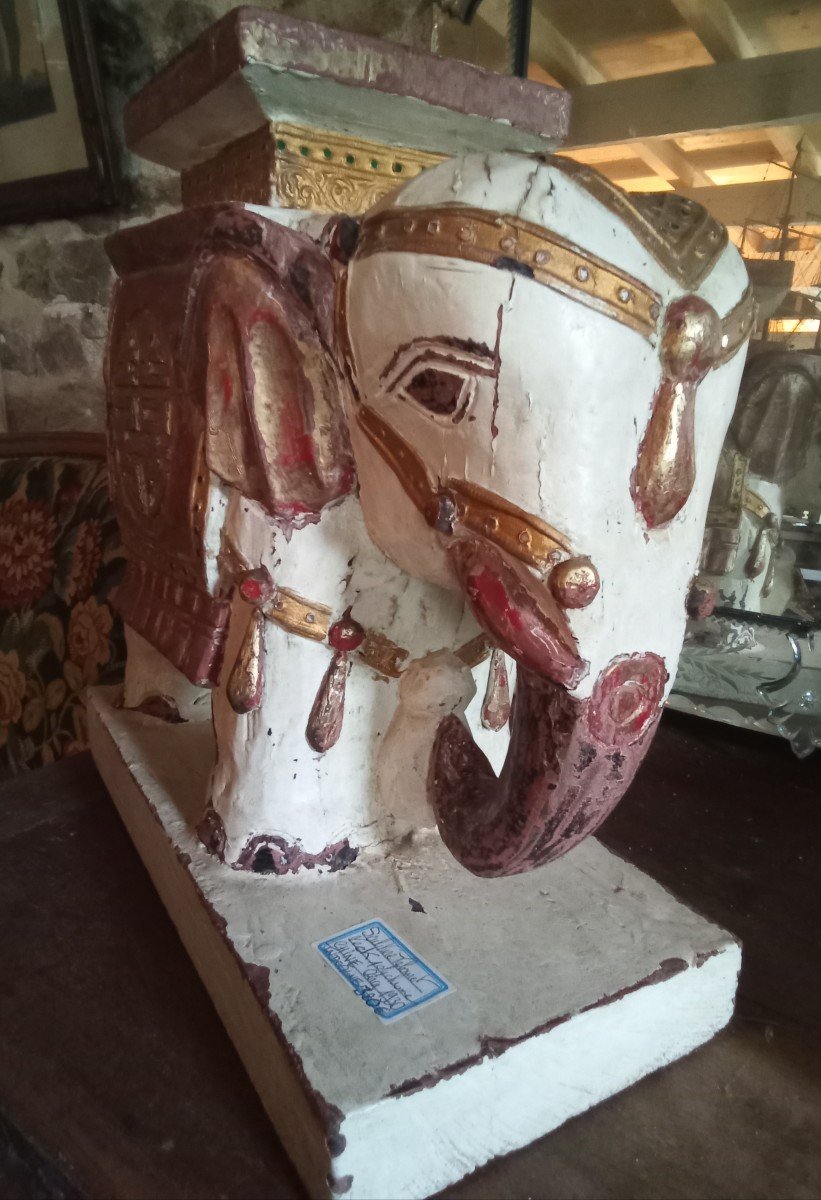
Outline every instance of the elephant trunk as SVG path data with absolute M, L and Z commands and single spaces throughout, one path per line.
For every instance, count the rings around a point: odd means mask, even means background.
M 569 694 L 588 666 L 578 657 L 561 616 L 533 599 L 529 590 L 492 551 L 463 543 L 456 554 L 457 566 L 476 617 L 493 638 L 519 665 L 508 755 L 498 778 L 461 718 L 451 714 L 439 724 L 430 764 L 427 789 L 442 838 L 458 861 L 475 875 L 492 877 L 524 873 L 564 854 L 599 826 L 627 789 L 649 745 L 659 719 L 667 674 L 662 658 L 652 653 L 618 656 L 602 670 L 589 697 L 579 698 Z

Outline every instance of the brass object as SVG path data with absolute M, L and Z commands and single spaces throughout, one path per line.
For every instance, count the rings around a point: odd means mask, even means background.
M 602 205 L 621 219 L 641 244 L 649 250 L 667 272 L 685 289 L 694 289 L 708 273 L 726 246 L 728 237 L 726 228 L 713 218 L 701 204 L 675 193 L 626 193 L 614 183 L 593 169 L 564 156 L 545 156 L 545 161 L 577 181 Z
M 631 480 L 631 488 L 636 505 L 650 528 L 657 528 L 666 524 L 680 511 L 690 494 L 695 480 L 694 445 L 694 388 L 686 383 L 665 379 L 656 397 L 652 415 L 640 447 L 637 466 Z
M 278 624 L 289 632 L 318 641 L 325 641 L 331 629 L 332 609 L 325 605 L 311 602 L 286 589 L 278 588 L 273 604 L 264 612 L 264 616 Z M 366 667 L 387 678 L 400 678 L 410 652 L 383 634 L 375 631 L 365 631 L 362 643 L 352 648 Z M 473 668 L 486 659 L 492 649 L 485 634 L 479 634 L 454 652 L 468 667 Z
M 310 713 L 306 729 L 306 739 L 311 748 L 318 753 L 324 753 L 337 743 L 342 728 L 347 677 L 350 670 L 350 663 L 347 653 L 336 650 L 321 682 Z
M 433 484 L 419 456 L 372 408 L 360 406 L 357 411 L 357 419 L 364 433 L 397 477 L 411 500 L 433 527 L 444 530 L 442 513 L 447 511 L 447 531 L 452 533 L 457 525 L 480 536 L 530 566 L 543 570 L 563 553 L 572 554 L 572 548 L 565 537 L 538 517 L 527 513 L 496 494 L 463 480 L 447 479 L 438 487 Z
M 326 640 L 333 611 L 327 606 L 320 604 L 314 604 L 286 588 L 277 588 L 272 602 L 265 610 L 265 616 L 289 632 L 320 642 Z
M 433 208 L 387 208 L 364 220 L 356 258 L 364 258 L 378 252 L 408 252 L 461 259 L 504 267 L 506 261 L 522 267 L 537 281 L 620 322 L 648 338 L 655 333 L 660 311 L 660 297 L 643 283 L 553 233 L 513 215 L 497 215 L 471 206 L 450 206 Z
M 276 123 L 272 127 L 274 147 L 274 180 L 277 199 L 283 206 L 324 212 L 356 214 L 363 213 L 402 183 L 443 160 L 445 155 L 392 146 L 292 124 Z
M 660 349 L 663 377 L 655 397 L 652 413 L 641 443 L 636 468 L 631 478 L 631 491 L 636 505 L 649 528 L 658 528 L 668 523 L 683 507 L 690 495 L 695 481 L 695 403 L 698 385 L 714 365 L 720 349 L 721 322 L 713 307 L 697 295 L 686 295 L 672 302 L 666 310 Z

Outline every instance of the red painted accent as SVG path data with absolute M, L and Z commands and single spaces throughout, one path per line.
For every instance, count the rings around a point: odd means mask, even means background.
M 364 642 L 365 632 L 361 625 L 346 614 L 343 618 L 331 625 L 328 635 L 329 644 L 336 650 L 346 652 L 355 650 Z
M 686 610 L 691 619 L 698 620 L 704 620 L 713 614 L 717 600 L 717 590 L 715 584 L 694 582 L 689 591 L 686 604 Z
M 453 544 L 452 555 L 476 619 L 494 641 L 521 665 L 568 687 L 574 687 L 585 674 L 586 664 L 579 655 L 565 618 L 545 589 L 539 604 L 525 587 L 516 573 L 493 548 L 486 544 L 461 539 Z
M 428 792 L 443 840 L 460 863 L 475 874 L 488 877 L 522 873 L 562 856 L 597 828 L 625 792 L 650 743 L 661 713 L 660 701 L 667 672 L 657 655 L 647 654 L 615 659 L 601 674 L 591 700 L 575 699 L 562 687 L 520 666 L 512 715 L 510 748 L 499 778 L 461 720 L 452 714 L 441 722 L 434 745 L 428 779 Z
M 347 868 L 358 857 L 358 848 L 351 847 L 347 838 L 329 845 L 317 853 L 310 853 L 304 850 L 299 842 L 288 843 L 282 836 L 261 834 L 253 836 L 244 847 L 233 867 L 238 870 L 277 875 L 296 874 L 299 870 L 326 869 L 332 873 Z
M 642 655 L 623 656 L 613 660 L 598 678 L 590 703 L 588 721 L 590 729 L 596 739 L 603 744 L 621 747 L 632 745 L 657 716 L 668 675 L 663 659 L 652 653 Z
M 251 603 L 257 603 L 261 597 L 262 589 L 259 581 L 252 578 L 246 578 L 240 586 L 241 594 L 245 600 Z
M 275 590 L 273 581 L 267 569 L 263 567 L 247 573 L 242 579 L 239 585 L 240 594 L 249 604 L 267 604 L 272 598 Z

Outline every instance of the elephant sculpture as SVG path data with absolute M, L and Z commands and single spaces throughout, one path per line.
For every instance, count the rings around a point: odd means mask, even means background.
M 717 601 L 722 607 L 776 617 L 790 612 L 813 619 L 813 605 L 796 565 L 796 555 L 782 535 L 782 525 L 797 522 L 814 527 L 819 518 L 818 485 L 820 471 L 818 434 L 821 409 L 821 355 L 813 351 L 784 350 L 766 341 L 745 366 L 736 410 L 723 449 L 708 512 L 702 563 L 703 574 L 713 576 Z
M 123 702 L 154 720 L 214 719 L 216 760 L 199 830 L 206 845 L 234 868 L 280 874 L 342 869 L 370 854 L 411 855 L 415 839 L 439 835 L 464 867 L 482 877 L 519 873 L 559 857 L 595 829 L 626 790 L 653 736 L 679 653 L 715 467 L 733 408 L 753 314 L 745 268 L 723 229 L 697 203 L 671 195 L 628 196 L 601 176 L 564 158 L 498 153 L 446 160 L 390 194 L 360 219 L 278 221 L 276 212 L 227 203 L 192 209 L 113 236 L 109 247 L 117 273 L 107 366 L 112 477 L 129 565 L 118 603 L 126 623 L 129 657 Z

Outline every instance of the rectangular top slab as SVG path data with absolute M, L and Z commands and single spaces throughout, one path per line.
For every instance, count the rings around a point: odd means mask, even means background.
M 445 154 L 487 150 L 545 151 L 556 148 L 566 137 L 569 120 L 568 92 L 514 77 L 498 75 L 461 62 L 370 37 L 331 29 L 318 24 L 250 6 L 231 10 L 174 59 L 125 106 L 125 143 L 137 155 L 176 169 L 184 170 L 208 159 L 233 142 L 270 121 L 289 121 L 319 129 Z

